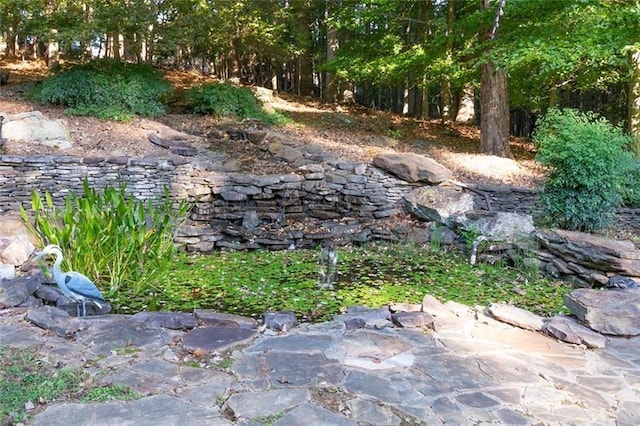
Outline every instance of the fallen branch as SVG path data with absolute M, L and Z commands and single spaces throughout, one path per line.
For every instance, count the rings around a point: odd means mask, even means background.
M 447 181 L 452 184 L 476 193 L 484 198 L 487 208 L 488 211 L 491 212 L 493 211 L 489 195 L 485 192 L 469 186 L 461 182 L 456 181 L 452 180 Z

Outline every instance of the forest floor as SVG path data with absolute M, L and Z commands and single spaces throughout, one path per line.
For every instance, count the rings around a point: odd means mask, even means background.
M 273 139 L 319 144 L 328 152 L 346 160 L 369 162 L 375 155 L 393 152 L 414 152 L 429 156 L 452 170 L 456 179 L 471 183 L 509 184 L 526 187 L 539 186 L 544 176 L 542 168 L 533 160 L 535 154 L 533 144 L 525 138 L 512 138 L 510 142 L 515 160 L 479 154 L 479 129 L 475 126 L 452 124 L 445 125 L 437 121 L 404 117 L 355 105 L 334 105 L 324 104 L 312 99 L 301 99 L 285 94 L 273 96 L 269 90 L 257 89 L 265 108 L 278 110 L 291 119 L 287 125 L 268 129 L 267 143 Z M 36 104 L 23 98 L 22 94 L 29 85 L 43 79 L 47 73 L 46 65 L 39 61 L 0 62 L 0 66 L 11 73 L 8 84 L 0 88 L 0 113 L 9 114 L 38 110 L 51 119 L 64 119 L 71 133 L 72 147 L 64 150 L 41 145 L 30 145 L 23 142 L 9 141 L 5 147 L 6 154 L 58 154 L 93 156 L 133 156 L 166 155 L 164 149 L 150 143 L 147 138 L 148 131 L 141 127 L 139 118 L 127 123 L 105 121 L 90 117 L 65 116 L 64 107 Z M 203 137 L 212 149 L 224 153 L 228 158 L 244 166 L 243 170 L 261 174 L 278 173 L 283 172 L 283 164 L 273 159 L 264 146 L 246 141 L 212 137 L 222 128 L 249 126 L 247 123 L 236 123 L 211 117 L 186 114 L 170 108 L 168 114 L 156 119 L 175 129 Z M 199 73 L 168 71 L 165 74 L 179 91 L 208 80 Z

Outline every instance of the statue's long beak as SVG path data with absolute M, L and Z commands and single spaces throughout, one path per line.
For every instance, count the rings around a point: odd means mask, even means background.
M 45 252 L 41 252 L 33 258 L 25 263 L 32 263 L 42 259 L 50 253 Z

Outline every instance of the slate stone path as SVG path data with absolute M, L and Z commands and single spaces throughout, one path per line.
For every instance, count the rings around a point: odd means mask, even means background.
M 37 348 L 45 359 L 82 368 L 102 383 L 127 385 L 144 395 L 140 400 L 102 403 L 54 403 L 32 416 L 29 424 L 47 426 L 96 425 L 366 425 L 466 425 L 489 424 L 519 425 L 574 424 L 597 425 L 640 425 L 640 338 L 608 338 L 605 349 L 592 349 L 564 343 L 541 334 L 498 322 L 481 311 L 451 302 L 432 309 L 435 331 L 425 327 L 401 328 L 382 318 L 365 321 L 362 328 L 348 330 L 344 318 L 320 324 L 303 324 L 280 333 L 254 326 L 252 320 L 213 314 L 179 318 L 146 314 L 131 317 L 112 315 L 83 319 L 69 318 L 53 308 L 0 310 L 0 345 Z

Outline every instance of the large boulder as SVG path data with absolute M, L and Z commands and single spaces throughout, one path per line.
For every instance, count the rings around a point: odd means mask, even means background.
M 425 182 L 433 185 L 441 183 L 448 180 L 451 176 L 451 172 L 449 170 L 432 159 L 415 153 L 405 153 L 403 154 L 382 154 L 374 157 L 373 162 L 374 166 L 392 174 L 403 180 L 410 182 Z
M 11 307 L 19 306 L 27 302 L 32 294 L 38 290 L 44 278 L 43 273 L 39 273 L 29 276 L 23 276 L 9 280 L 0 280 L 0 309 Z
M 433 187 L 422 187 L 415 190 L 404 196 L 405 207 L 414 215 L 422 219 L 444 223 L 448 223 L 452 216 L 464 213 L 473 210 L 474 204 L 473 196 L 454 187 L 448 186 L 437 186 Z
M 531 237 L 535 230 L 531 215 L 518 213 L 500 212 L 473 211 L 455 217 L 455 223 L 464 230 L 476 232 L 492 240 L 513 242 Z
M 0 237 L 0 264 L 5 264 L 19 266 L 26 262 L 33 252 L 35 248 L 26 235 L 18 235 L 11 237 Z
M 4 117 L 4 121 L 2 130 L 3 138 L 17 140 L 45 142 L 47 144 L 66 148 L 70 147 L 70 132 L 64 120 L 49 120 L 40 111 L 32 111 L 30 112 L 20 113 L 11 115 L 2 113 Z
M 593 330 L 606 334 L 620 336 L 633 336 L 640 335 L 640 289 L 610 290 L 576 289 L 565 296 L 565 304 L 569 309 L 580 321 Z
M 566 262 L 571 263 L 594 270 L 608 272 L 628 277 L 640 277 L 640 252 L 631 241 L 615 240 L 591 234 L 572 231 L 558 230 L 538 230 L 536 236 L 541 245 L 554 255 L 561 258 Z

